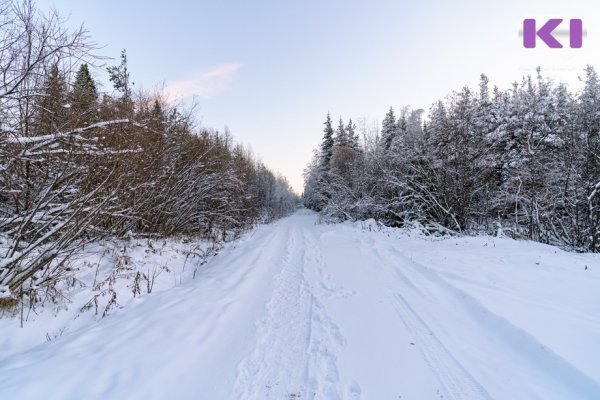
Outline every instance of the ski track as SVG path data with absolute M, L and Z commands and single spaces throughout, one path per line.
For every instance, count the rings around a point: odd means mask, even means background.
M 303 211 L 258 230 L 227 247 L 214 260 L 198 271 L 198 280 L 169 294 L 157 295 L 138 305 L 152 311 L 113 316 L 87 330 L 76 331 L 47 345 L 0 360 L 0 398 L 33 398 L 32 382 L 49 387 L 57 382 L 49 363 L 65 363 L 74 369 L 81 357 L 90 360 L 75 372 L 72 385 L 50 392 L 48 398 L 116 398 L 130 390 L 130 382 L 151 382 L 138 388 L 128 399 L 179 398 L 258 400 L 377 400 L 383 395 L 396 399 L 417 398 L 487 400 L 505 398 L 504 383 L 495 376 L 498 371 L 510 378 L 510 399 L 547 398 L 600 398 L 600 385 L 516 324 L 489 310 L 478 300 L 452 283 L 466 278 L 449 271 L 438 272 L 411 259 L 393 239 L 349 226 L 318 225 L 314 213 Z M 113 348 L 135 348 L 138 359 L 120 365 L 118 354 L 104 352 L 99 338 L 106 335 Z M 102 383 L 86 389 L 85 376 L 95 375 Z M 154 359 L 140 357 L 151 345 Z M 175 378 L 168 374 L 173 370 L 186 371 Z M 380 378 L 390 386 L 379 388 Z M 359 326 L 366 320 L 374 326 Z M 491 284 L 486 290 L 500 290 Z M 211 383 L 219 373 L 221 381 Z M 211 362 L 219 372 L 211 372 Z
M 238 376 L 234 389 L 234 397 L 241 400 L 262 399 L 361 399 L 362 391 L 359 382 L 353 379 L 343 397 L 336 361 L 338 352 L 343 350 L 344 338 L 339 329 L 329 318 L 317 297 L 342 299 L 355 295 L 355 291 L 333 288 L 331 276 L 319 250 L 320 245 L 314 230 L 296 226 L 286 231 L 288 238 L 285 254 L 282 259 L 280 272 L 274 277 L 275 285 L 271 298 L 266 307 L 266 315 L 257 325 L 257 342 L 251 354 L 238 365 Z M 422 343 L 423 356 L 434 374 L 438 379 L 443 391 L 439 396 L 454 400 L 463 399 L 492 399 L 485 390 L 455 359 L 399 293 L 395 293 L 390 301 L 403 323 Z M 313 269 L 315 287 L 312 292 L 305 276 L 306 269 Z M 416 289 L 413 283 L 402 275 L 397 275 L 410 289 Z

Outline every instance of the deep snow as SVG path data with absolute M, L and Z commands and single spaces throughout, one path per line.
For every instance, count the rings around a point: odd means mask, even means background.
M 42 339 L 50 324 L 54 330 L 65 318 L 44 317 L 21 330 L 14 319 L 0 319 L 0 399 L 11 399 L 404 399 L 600 399 L 600 259 L 599 255 L 567 253 L 557 248 L 536 243 L 488 237 L 426 238 L 404 230 L 379 228 L 372 224 L 317 225 L 317 215 L 304 210 L 272 224 L 260 227 L 224 248 L 221 253 L 199 269 L 196 277 L 167 290 L 138 297 L 104 319 L 80 316 L 82 322 L 47 343 Z M 178 270 L 184 261 L 174 253 L 169 269 Z

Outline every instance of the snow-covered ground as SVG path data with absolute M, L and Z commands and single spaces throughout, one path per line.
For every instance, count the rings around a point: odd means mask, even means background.
M 489 237 L 430 239 L 399 229 L 379 229 L 373 224 L 321 225 L 315 214 L 303 210 L 273 224 L 260 227 L 222 249 L 220 253 L 198 269 L 196 277 L 181 279 L 170 289 L 137 296 L 103 319 L 90 310 L 79 315 L 84 320 L 46 342 L 46 332 L 60 327 L 46 316 L 19 328 L 17 319 L 0 319 L 0 398 L 5 399 L 418 399 L 600 399 L 600 256 L 568 253 L 554 247 L 529 242 Z M 179 271 L 184 260 L 174 249 L 172 261 L 164 263 L 168 269 Z M 65 325 L 64 315 L 73 315 L 64 310 L 54 319 Z

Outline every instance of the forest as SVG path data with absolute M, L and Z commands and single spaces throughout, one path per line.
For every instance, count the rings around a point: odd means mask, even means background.
M 251 227 L 257 222 L 267 222 L 293 211 L 299 200 L 284 177 L 275 174 L 253 156 L 249 149 L 234 141 L 229 133 L 203 127 L 196 122 L 193 108 L 168 102 L 161 94 L 134 90 L 124 50 L 117 65 L 105 67 L 104 58 L 94 55 L 99 49 L 84 28 L 69 30 L 58 12 L 43 13 L 29 0 L 18 1 L 2 0 L 0 4 L 0 303 L 13 304 L 26 293 L 34 297 L 37 289 L 51 287 L 69 268 L 68 260 L 88 243 L 104 238 L 192 236 L 204 239 L 223 240 Z M 107 75 L 114 88 L 101 91 L 93 73 Z
M 592 17 L 598 13 L 598 2 L 580 1 L 571 14 L 564 2 L 486 2 L 210 1 L 152 1 L 0 0 L 0 399 L 255 400 L 458 400 L 600 399 L 600 64 Z M 567 46 L 567 19 L 576 17 L 578 49 Z M 536 48 L 524 48 L 525 24 L 538 26 L 526 35 L 537 40 Z M 553 31 L 565 48 L 546 48 Z
M 327 221 L 359 220 L 373 218 L 388 226 L 402 226 L 418 223 L 431 232 L 486 233 L 561 245 L 576 251 L 600 252 L 600 83 L 597 72 L 589 65 L 582 79 L 584 88 L 572 94 L 566 86 L 544 77 L 539 67 L 535 76 L 525 76 L 506 91 L 490 85 L 488 76 L 481 74 L 478 91 L 465 87 L 434 103 L 427 114 L 421 109 L 402 108 L 397 114 L 391 107 L 379 127 L 362 122 L 359 127 L 351 120 L 345 123 L 341 118 L 336 128 L 328 113 L 322 142 L 305 172 L 305 205 L 320 212 Z

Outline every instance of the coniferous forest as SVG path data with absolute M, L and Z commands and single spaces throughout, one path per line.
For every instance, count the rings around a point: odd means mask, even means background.
M 599 5 L 588 0 L 566 15 L 564 3 L 525 4 L 521 1 L 497 3 L 399 2 L 147 1 L 0 0 L 0 400 L 37 399 L 244 399 L 248 400 L 423 399 L 600 399 L 600 81 L 596 50 L 600 44 L 592 19 Z
M 94 56 L 99 49 L 84 29 L 68 30 L 57 12 L 41 13 L 30 0 L 17 1 L 1 0 L 0 8 L 0 252 L 0 297 L 10 300 L 27 289 L 47 286 L 61 277 L 68 259 L 86 244 L 103 237 L 193 235 L 204 239 L 223 240 L 226 236 L 250 228 L 256 221 L 267 221 L 287 214 L 295 208 L 297 199 L 286 180 L 270 171 L 243 146 L 234 142 L 230 134 L 199 126 L 195 121 L 193 110 L 168 102 L 159 94 L 135 91 L 127 64 L 127 53 L 123 51 L 117 65 L 106 67 L 102 58 Z M 103 73 L 115 87 L 101 91 L 94 77 Z
M 554 83 L 543 76 L 539 68 L 536 76 L 527 76 L 507 90 L 490 87 L 489 79 L 482 74 L 477 91 L 466 87 L 433 104 L 426 117 L 423 110 L 401 109 L 398 114 L 390 107 L 379 129 L 363 123 L 359 130 L 353 121 L 334 123 L 327 114 L 322 143 L 305 172 L 305 204 L 330 221 L 337 221 L 373 218 L 387 225 L 398 226 L 419 222 L 430 231 L 501 234 L 548 243 L 560 244 L 574 250 L 600 252 L 600 82 L 596 71 L 589 65 L 583 77 L 583 88 L 577 93 L 571 93 L 565 85 Z

